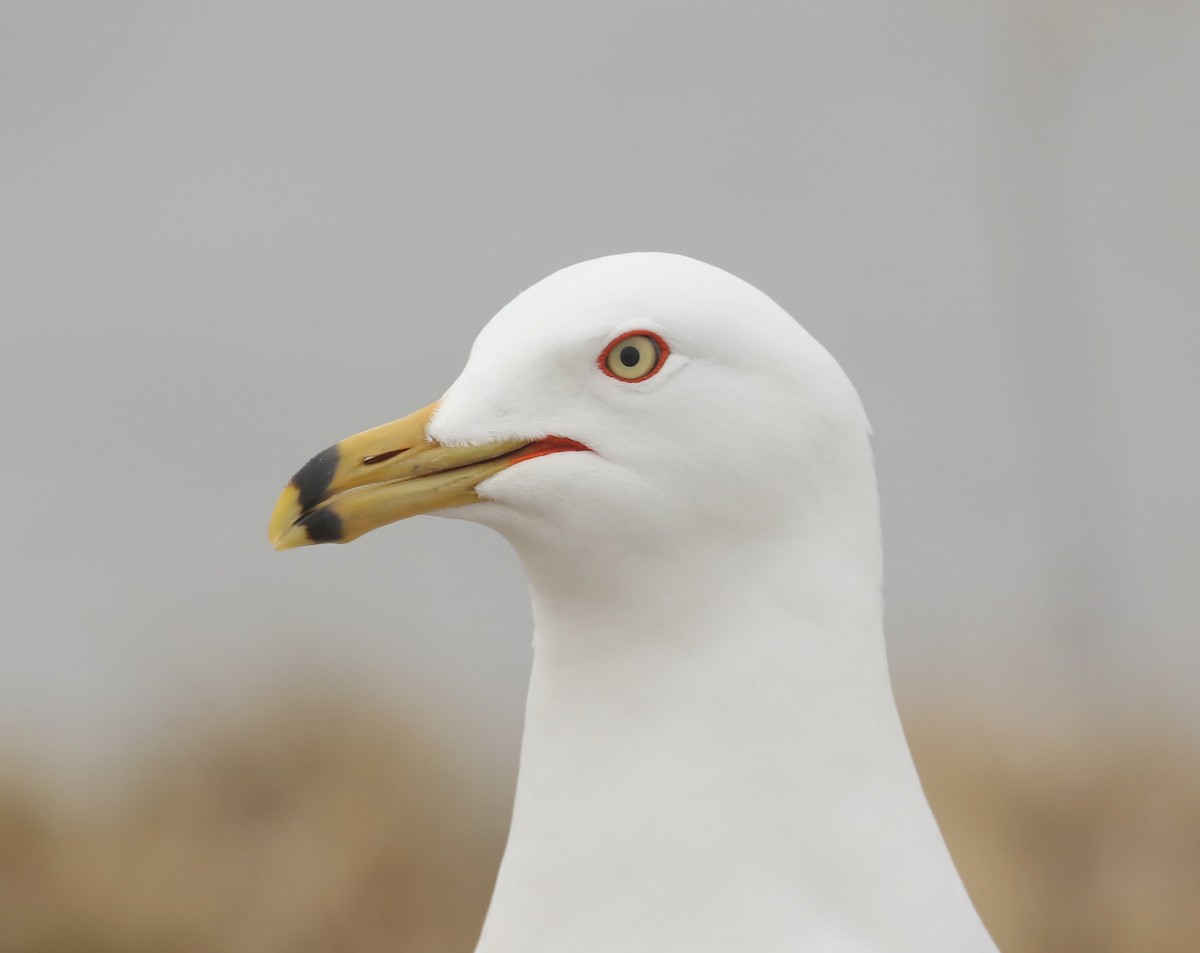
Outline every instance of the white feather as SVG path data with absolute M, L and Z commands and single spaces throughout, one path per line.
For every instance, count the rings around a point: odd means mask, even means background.
M 794 953 L 983 953 L 995 950 L 957 875 L 919 784 L 893 702 L 883 642 L 878 504 L 867 421 L 857 394 L 834 359 L 767 296 L 723 271 L 678 255 L 634 254 L 589 261 L 554 274 L 515 299 L 482 331 L 461 376 L 445 396 L 429 435 L 447 444 L 555 434 L 581 441 L 596 452 L 555 454 L 518 464 L 480 485 L 485 502 L 445 513 L 494 526 L 513 543 L 529 576 L 535 619 L 535 652 L 512 830 L 478 953 Z M 607 341 L 634 328 L 657 332 L 672 352 L 660 374 L 636 385 L 612 379 L 596 366 Z

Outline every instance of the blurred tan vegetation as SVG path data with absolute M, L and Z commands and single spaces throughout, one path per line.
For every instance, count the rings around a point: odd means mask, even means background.
M 486 791 L 463 772 L 462 754 L 421 721 L 354 698 L 293 694 L 214 725 L 172 731 L 103 793 L 67 790 L 33 771 L 7 770 L 0 780 L 0 950 L 9 953 L 278 953 L 471 952 L 487 901 L 507 822 L 507 791 Z M 977 904 L 1005 953 L 1193 953 L 1200 935 L 1200 757 L 1185 736 L 1165 729 L 1094 733 L 1090 742 L 1069 731 L 1014 732 L 978 716 L 929 708 L 908 720 L 915 753 L 932 802 Z
M 453 748 L 422 722 L 348 694 L 294 693 L 212 723 L 166 731 L 160 744 L 123 771 L 112 788 L 88 802 L 71 791 L 17 776 L 0 780 L 0 951 L 7 953 L 347 953 L 470 951 L 483 918 L 507 824 L 504 808 L 458 774 Z
M 1194 734 L 1168 723 L 1144 722 L 1137 727 L 1097 717 L 1024 724 L 1020 731 L 978 712 L 931 708 L 905 722 L 929 799 L 976 906 L 1003 953 L 1193 953 L 1200 948 L 1200 747 Z

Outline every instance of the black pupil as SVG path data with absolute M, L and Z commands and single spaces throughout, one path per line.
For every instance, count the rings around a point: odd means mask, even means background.
M 626 367 L 631 368 L 637 365 L 641 358 L 640 352 L 635 346 L 627 345 L 621 349 L 619 356 L 621 363 Z

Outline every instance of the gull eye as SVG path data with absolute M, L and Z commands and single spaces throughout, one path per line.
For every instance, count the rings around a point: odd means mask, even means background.
M 626 382 L 638 382 L 655 374 L 665 362 L 669 349 L 665 341 L 655 333 L 644 331 L 633 331 L 622 335 L 611 342 L 602 354 L 598 363 L 602 370 L 610 376 Z

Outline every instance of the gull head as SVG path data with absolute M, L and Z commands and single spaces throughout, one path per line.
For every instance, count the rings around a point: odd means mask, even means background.
M 347 542 L 372 529 L 419 513 L 434 512 L 491 525 L 517 545 L 572 559 L 599 547 L 646 557 L 660 547 L 698 546 L 786 528 L 814 514 L 813 500 L 827 507 L 830 488 L 865 477 L 872 482 L 865 415 L 853 387 L 832 357 L 777 304 L 753 286 L 713 266 L 670 253 L 632 253 L 583 262 L 552 274 L 514 299 L 481 330 L 461 375 L 440 400 L 413 414 L 342 441 L 315 456 L 287 485 L 271 518 L 270 540 L 279 549 L 323 542 Z

